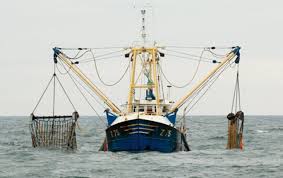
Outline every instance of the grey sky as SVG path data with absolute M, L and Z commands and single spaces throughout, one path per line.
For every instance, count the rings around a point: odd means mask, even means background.
M 36 102 L 49 79 L 52 71 L 52 46 L 73 47 L 126 46 L 138 38 L 140 27 L 140 17 L 138 5 L 142 2 L 136 0 L 137 8 L 133 8 L 134 1 L 126 0 L 85 0 L 81 1 L 67 0 L 50 0 L 46 1 L 36 0 L 11 0 L 1 1 L 0 10 L 0 49 L 1 53 L 0 78 L 0 115 L 28 115 L 32 110 Z M 242 101 L 244 110 L 249 114 L 256 114 L 275 115 L 283 114 L 282 106 L 283 92 L 283 50 L 281 49 L 283 37 L 283 3 L 279 0 L 261 0 L 255 1 L 239 0 L 235 1 L 227 0 L 219 0 L 215 1 L 207 0 L 192 1 L 188 0 L 156 0 L 151 3 L 154 7 L 153 20 L 151 28 L 155 40 L 164 45 L 211 46 L 231 46 L 238 45 L 242 46 L 241 73 Z M 224 75 L 202 101 L 197 106 L 191 114 L 226 114 L 230 110 L 234 77 L 228 71 L 227 76 Z M 104 89 L 106 94 L 118 104 L 124 104 L 128 88 L 127 81 L 124 81 L 122 86 L 113 89 L 105 88 L 98 82 L 98 86 Z M 179 82 L 186 81 L 185 78 L 178 78 L 179 75 L 190 75 L 185 71 L 170 72 L 170 77 Z M 81 104 L 81 114 L 94 114 L 85 104 Z M 179 98 L 184 94 L 184 90 L 178 91 L 174 89 L 172 92 L 174 97 Z M 104 67 L 104 71 L 122 72 L 114 66 Z M 105 74 L 105 80 L 111 81 L 112 78 L 117 76 L 116 75 Z M 176 69 L 182 68 L 182 63 L 176 63 Z M 76 103 L 80 103 L 80 99 L 75 99 Z M 62 106 L 62 111 L 68 110 Z

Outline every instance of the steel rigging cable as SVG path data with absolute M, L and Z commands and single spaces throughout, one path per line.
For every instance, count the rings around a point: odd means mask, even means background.
M 159 65 L 160 71 L 162 75 L 168 83 L 176 88 L 184 88 L 190 85 L 194 79 L 196 75 L 198 72 L 202 58 L 203 55 L 206 50 L 204 49 L 199 57 L 198 63 L 195 71 L 190 81 L 187 83 L 181 86 L 178 86 L 174 84 L 170 81 L 168 79 L 164 73 L 162 69 L 161 65 Z
M 127 50 L 125 49 L 122 50 L 114 51 L 107 53 L 95 56 L 94 55 L 93 53 L 92 55 L 92 57 L 90 58 L 88 58 L 80 60 L 80 63 L 85 62 L 83 63 L 88 62 L 94 61 L 93 60 L 94 57 L 97 61 L 98 60 L 112 58 L 118 56 L 122 56 L 124 55 L 120 55 L 108 56 L 110 55 L 123 52 Z M 92 51 L 90 48 L 89 52 L 94 53 Z
M 240 92 L 239 74 L 239 65 L 238 63 L 237 68 L 236 81 L 234 91 L 232 104 L 231 111 L 232 114 L 233 110 L 234 109 L 235 109 L 235 113 L 236 113 L 238 108 L 241 112 L 241 107 Z
M 182 56 L 169 53 L 166 53 L 166 55 L 176 57 L 182 59 L 194 61 L 199 61 L 199 59 L 186 57 Z M 215 63 L 214 62 L 213 60 L 201 60 L 201 62 L 211 63 Z
M 48 84 L 40 98 L 35 107 L 36 108 L 34 108 L 32 113 L 34 113 L 41 101 L 46 92 L 52 81 L 52 79 L 54 83 L 53 84 L 53 117 L 55 113 L 55 85 L 56 79 L 57 81 L 61 87 L 65 95 L 75 111 L 76 111 L 76 109 L 70 98 L 62 84 L 55 72 L 54 73 L 51 78 L 49 82 L 48 83 Z
M 76 81 L 82 88 L 84 88 L 85 91 L 89 93 L 89 95 L 91 95 L 96 102 L 104 109 L 105 109 L 105 106 L 99 102 L 97 98 L 96 99 L 94 95 L 93 97 L 93 94 L 88 90 L 87 90 L 85 86 L 74 77 L 69 73 L 69 71 L 64 73 L 63 74 L 63 75 L 67 74 L 71 75 L 70 77 Z M 64 66 L 60 60 L 59 61 L 60 65 L 62 65 L 62 67 L 63 67 L 66 72 L 67 70 L 65 66 Z
M 219 73 L 217 75 L 215 74 L 212 76 L 211 77 L 199 90 L 195 93 L 193 99 L 188 104 L 185 108 L 184 111 L 185 112 L 184 115 L 188 114 L 187 113 L 191 111 L 191 110 L 200 100 L 207 92 L 212 86 L 223 72 L 228 68 L 230 64 L 228 62 L 225 67 L 220 71 L 218 71 Z M 193 103 L 194 100 L 198 95 L 206 86 L 208 86 L 207 88 L 201 96 Z M 187 109 L 191 104 L 191 106 L 187 111 Z
M 129 63 L 125 71 L 121 77 L 115 82 L 111 84 L 109 84 L 103 81 L 99 73 L 95 57 L 93 52 L 91 51 L 93 50 L 90 50 L 91 54 L 92 54 L 95 67 L 96 72 L 98 77 L 102 84 L 104 84 L 106 86 L 114 86 L 120 82 L 125 76 L 129 68 L 130 64 L 130 60 L 129 59 Z
M 166 51 L 173 52 L 175 53 L 184 55 L 189 56 L 193 58 L 197 58 L 194 60 L 198 61 L 200 56 L 188 53 L 184 52 L 182 52 L 174 50 L 167 49 L 165 48 Z M 202 57 L 202 59 L 200 60 L 206 59 L 206 62 L 210 62 L 212 60 L 210 58 Z M 203 50 L 207 51 L 206 47 L 205 49 L 204 47 Z
M 95 100 L 98 104 L 100 104 L 105 110 L 105 107 L 101 105 L 101 103 L 97 101 L 97 100 L 84 86 L 73 77 L 69 71 L 68 72 L 67 70 L 63 64 L 61 64 L 66 71 L 67 71 L 65 74 L 68 74 L 70 78 L 80 93 L 88 104 L 96 114 L 97 116 L 103 124 L 106 124 L 106 122 L 102 119 L 98 113 L 91 104 L 90 102 L 85 95 L 81 90 L 77 84 L 76 83 L 76 82 L 80 84 Z M 59 62 L 61 63 L 61 61 Z
M 197 46 L 199 47 L 193 46 L 165 46 L 162 48 L 175 48 L 179 49 L 177 48 L 182 49 L 204 49 L 202 48 L 211 49 L 232 49 L 236 48 L 234 46 L 230 47 L 221 46 L 217 47 L 219 46 L 205 47 Z

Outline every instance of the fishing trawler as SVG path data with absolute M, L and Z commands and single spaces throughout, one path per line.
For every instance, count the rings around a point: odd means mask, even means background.
M 185 119 L 181 119 L 177 124 L 177 113 L 184 104 L 188 103 L 194 106 L 196 97 L 202 95 L 202 91 L 211 86 L 224 70 L 233 63 L 238 64 L 240 57 L 240 47 L 231 47 L 228 53 L 221 56 L 222 60 L 206 59 L 216 66 L 182 97 L 178 101 L 173 101 L 164 96 L 163 85 L 161 78 L 164 73 L 161 67 L 160 63 L 166 54 L 167 46 L 158 46 L 155 42 L 151 45 L 146 45 L 146 37 L 145 18 L 146 10 L 142 10 L 142 28 L 141 37 L 144 43 L 137 45 L 123 48 L 125 58 L 129 59 L 129 65 L 126 71 L 129 69 L 130 75 L 130 80 L 127 103 L 121 108 L 109 99 L 97 86 L 94 81 L 90 78 L 81 70 L 79 65 L 82 63 L 81 57 L 88 53 L 91 54 L 96 67 L 96 61 L 98 57 L 94 55 L 92 48 L 63 48 L 57 47 L 53 48 L 54 54 L 54 65 L 60 64 L 67 72 L 73 81 L 79 80 L 107 106 L 105 111 L 107 121 L 106 136 L 100 150 L 107 151 L 128 151 L 132 152 L 149 151 L 169 152 L 180 151 L 190 151 L 186 136 L 186 126 Z M 71 57 L 66 53 L 71 50 L 79 52 L 75 57 Z M 206 47 L 203 51 L 210 51 L 215 49 L 215 47 Z M 199 56 L 194 59 L 202 63 L 203 58 Z M 75 76 L 78 80 L 73 80 Z M 183 112 L 188 109 L 188 105 Z

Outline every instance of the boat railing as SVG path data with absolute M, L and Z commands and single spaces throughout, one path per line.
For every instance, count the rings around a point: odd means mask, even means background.
M 135 112 L 143 113 L 147 115 L 156 115 L 157 107 L 157 105 L 156 104 L 138 103 L 133 103 L 132 106 L 132 111 Z M 170 109 L 170 105 L 168 104 L 160 104 L 159 106 L 162 113 L 167 113 Z M 128 104 L 123 104 L 125 105 L 121 105 L 125 108 L 127 108 Z

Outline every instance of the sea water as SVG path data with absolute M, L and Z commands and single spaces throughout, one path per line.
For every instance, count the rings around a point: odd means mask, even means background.
M 283 168 L 282 164 L 283 154 L 283 116 L 248 116 L 245 118 L 244 137 L 244 150 L 226 150 L 227 134 L 227 119 L 223 116 L 193 116 L 187 118 L 187 122 L 188 132 L 187 136 L 188 142 L 192 151 L 186 152 L 165 153 L 153 152 L 134 153 L 122 152 L 115 153 L 98 151 L 102 143 L 105 136 L 103 122 L 96 117 L 81 117 L 79 120 L 80 129 L 77 129 L 77 137 L 78 147 L 77 151 L 71 151 L 53 150 L 33 148 L 31 144 L 31 139 L 28 125 L 29 121 L 29 117 L 0 117 L 0 177 L 17 177 L 21 178 L 28 177 L 117 177 L 125 178 L 144 177 L 245 177 L 253 178 L 256 177 L 283 177 Z

